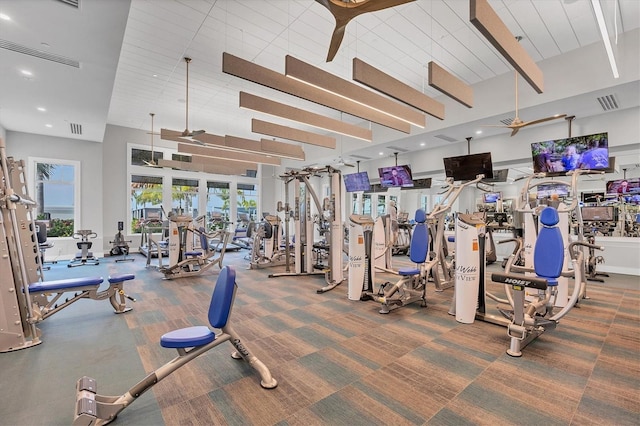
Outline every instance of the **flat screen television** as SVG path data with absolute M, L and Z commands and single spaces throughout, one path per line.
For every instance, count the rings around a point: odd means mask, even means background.
M 493 178 L 487 178 L 483 179 L 484 182 L 497 183 L 503 182 L 507 182 L 508 175 L 509 169 L 497 169 L 499 170 L 494 169 L 493 172 Z
M 367 191 L 371 189 L 370 183 L 367 172 L 367 171 L 343 175 L 345 186 L 346 191 L 349 192 Z
M 533 162 L 533 168 L 535 173 L 544 172 L 559 175 L 575 169 L 598 170 L 607 170 L 609 166 L 608 132 L 589 135 L 531 143 L 531 150 Z
M 500 192 L 490 192 L 486 193 L 483 193 L 483 202 L 486 203 L 494 203 L 502 199 L 502 193 Z
M 616 221 L 617 219 L 615 215 L 616 212 L 614 206 L 585 206 L 581 208 L 582 219 L 585 221 Z
M 564 198 L 568 196 L 569 186 L 562 184 L 542 184 L 537 186 L 537 199 L 542 199 L 551 198 L 555 194 L 560 198 Z
M 432 178 L 424 178 L 422 179 L 414 179 L 413 181 L 414 185 L 413 188 L 402 188 L 405 189 L 426 189 L 431 188 L 432 180 Z
M 608 181 L 606 185 L 606 193 L 609 194 L 621 195 L 630 194 L 640 194 L 640 178 L 634 178 L 632 179 L 620 179 L 616 180 Z
M 473 180 L 480 174 L 484 175 L 485 178 L 492 179 L 493 177 L 493 170 L 491 157 L 491 153 L 485 153 L 475 154 L 453 157 L 443 158 L 445 173 L 446 176 L 454 179 L 454 181 L 460 181 Z
M 584 193 L 584 191 L 581 195 L 583 204 L 584 203 L 594 203 L 605 200 L 605 194 L 604 192 L 600 192 Z
M 391 187 L 413 187 L 414 183 L 412 177 L 411 169 L 409 165 L 401 165 L 397 166 L 383 167 L 378 169 L 381 186 L 388 188 Z

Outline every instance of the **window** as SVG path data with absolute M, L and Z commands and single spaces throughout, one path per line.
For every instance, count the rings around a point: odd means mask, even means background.
M 30 159 L 34 174 L 33 183 L 34 181 L 37 220 L 43 220 L 48 221 L 47 237 L 71 237 L 75 231 L 75 226 L 79 223 L 80 209 L 76 205 L 75 200 L 79 199 L 80 187 L 80 163 L 75 161 L 40 159 Z
M 221 182 L 207 181 L 207 206 L 206 210 L 209 222 L 211 222 L 213 227 L 217 229 L 221 223 L 228 222 L 230 218 L 230 201 L 229 182 Z
M 238 216 L 237 220 L 239 220 L 240 214 L 243 213 L 248 215 L 250 220 L 257 220 L 257 191 L 254 185 L 237 183 L 237 212 Z
M 372 212 L 371 201 L 371 195 L 369 194 L 363 194 L 363 214 L 371 216 Z
M 159 220 L 162 218 L 161 210 L 162 200 L 162 177 L 137 175 L 132 175 L 131 180 L 131 204 L 132 214 L 131 233 L 141 233 L 140 222 L 143 219 L 150 219 L 155 218 Z
M 131 164 L 134 165 L 143 166 L 148 165 L 151 161 L 152 151 L 143 149 L 132 148 L 131 153 Z M 163 152 L 159 151 L 153 151 L 153 164 L 158 164 L 158 160 L 163 158 Z
M 188 179 L 172 178 L 172 211 L 180 215 L 191 215 L 194 219 L 199 215 L 198 206 L 199 195 L 198 193 L 199 181 L 195 179 Z

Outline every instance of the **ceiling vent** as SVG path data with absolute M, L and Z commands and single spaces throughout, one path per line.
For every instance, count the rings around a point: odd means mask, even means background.
M 615 95 L 605 95 L 607 96 L 598 97 L 597 100 L 601 106 L 604 111 L 609 111 L 619 109 L 619 105 L 617 100 L 616 99 Z
M 508 126 L 512 124 L 514 119 L 514 117 L 510 117 L 505 119 L 499 121 L 506 126 Z
M 393 146 L 387 146 L 387 148 L 395 152 L 409 152 L 409 150 L 404 148 Z
M 80 66 L 79 61 L 61 56 L 53 54 L 43 51 L 34 49 L 6 40 L 0 39 L 0 48 L 9 50 L 31 56 L 50 61 L 55 62 L 77 68 L 81 67 Z
M 450 137 L 443 134 L 439 134 L 441 135 L 435 135 L 435 137 L 446 141 L 449 142 L 456 142 L 456 139 Z
M 79 0 L 58 0 L 59 2 L 72 6 L 72 7 L 79 8 Z
M 350 154 L 349 157 L 352 158 L 362 160 L 370 160 L 373 158 L 360 155 L 354 154 Z
M 70 123 L 70 129 L 72 134 L 78 135 L 82 135 L 82 124 Z

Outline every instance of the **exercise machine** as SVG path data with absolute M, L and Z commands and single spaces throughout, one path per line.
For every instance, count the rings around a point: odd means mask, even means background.
M 392 255 L 408 255 L 411 241 L 413 225 L 408 221 L 408 212 L 400 212 L 398 215 L 398 226 L 397 237 L 392 250 Z
M 38 246 L 37 228 L 35 222 L 35 203 L 28 195 L 24 160 L 17 161 L 6 157 L 4 140 L 0 138 L 0 254 L 0 286 L 3 290 L 0 294 L 0 353 L 28 348 L 41 344 L 41 331 L 37 328 L 37 324 L 67 306 L 83 298 L 98 300 L 108 299 L 118 314 L 132 309 L 126 306 L 126 295 L 123 290 L 123 282 L 132 279 L 133 275 L 110 276 L 109 288 L 103 291 L 97 291 L 103 279 L 99 277 L 79 278 L 51 281 L 44 281 Z M 58 306 L 56 303 L 61 297 L 63 293 L 75 292 L 75 295 Z
M 160 213 L 149 213 L 147 217 L 140 222 L 141 232 L 141 242 L 139 248 L 139 253 L 146 257 L 146 268 L 152 267 L 163 268 L 163 257 L 169 258 L 168 238 L 169 240 L 169 225 L 168 221 L 162 221 Z M 151 260 L 157 257 L 157 264 L 153 265 Z M 160 234 L 159 239 L 155 234 Z
M 426 221 L 426 213 L 421 209 L 417 209 L 415 216 L 415 224 L 409 252 L 409 257 L 416 266 L 400 268 L 398 273 L 401 277 L 396 283 L 386 282 L 379 286 L 377 293 L 369 292 L 365 293 L 363 300 L 374 300 L 382 305 L 379 312 L 383 314 L 389 313 L 390 311 L 417 301 L 421 301 L 421 306 L 426 308 L 426 288 L 428 280 L 427 267 L 427 260 L 429 253 L 429 233 Z
M 230 317 L 237 289 L 235 270 L 226 265 L 220 272 L 213 291 L 208 313 L 209 324 L 214 329 L 221 329 L 217 333 L 208 326 L 196 326 L 174 330 L 163 335 L 159 340 L 162 347 L 176 349 L 178 354 L 175 358 L 153 371 L 123 394 L 119 396 L 107 396 L 98 394 L 96 380 L 86 376 L 79 379 L 76 386 L 76 396 L 73 426 L 97 426 L 112 422 L 122 411 L 133 403 L 137 398 L 156 384 L 189 362 L 224 342 L 229 341 L 235 349 L 231 354 L 232 358 L 245 361 L 260 375 L 260 385 L 267 390 L 277 387 L 277 381 L 272 376 L 270 371 L 249 349 L 247 345 L 235 331 L 230 323 Z
M 78 230 L 73 235 L 73 239 L 79 239 L 80 241 L 76 243 L 77 247 L 81 251 L 77 253 L 74 259 L 67 264 L 68 267 L 74 267 L 88 265 L 99 265 L 99 260 L 89 251 L 93 245 L 89 240 L 97 237 L 97 234 L 91 230 Z
M 322 293 L 331 290 L 344 281 L 344 273 L 342 264 L 344 237 L 340 203 L 342 199 L 342 187 L 340 171 L 329 166 L 321 168 L 309 168 L 301 170 L 292 170 L 283 175 L 285 183 L 285 193 L 288 194 L 288 185 L 293 182 L 293 191 L 295 198 L 293 211 L 295 240 L 294 241 L 294 272 L 271 274 L 270 277 L 287 276 L 306 276 L 313 275 L 324 276 L 326 285 L 316 291 Z M 309 179 L 311 177 L 323 177 L 326 175 L 329 180 L 329 194 L 321 202 Z M 324 236 L 323 241 L 314 242 L 314 225 L 318 226 L 320 235 Z M 318 213 L 314 222 L 311 212 L 311 205 L 312 199 Z M 322 258 L 326 255 L 328 262 L 327 266 L 322 264 Z
M 123 257 L 116 260 L 116 263 L 129 261 L 133 261 L 136 259 L 127 257 L 129 253 L 129 243 L 133 242 L 130 240 L 125 240 L 122 232 L 124 229 L 124 222 L 120 221 L 119 220 L 118 225 L 118 231 L 114 238 L 114 240 L 109 243 L 113 245 L 109 253 L 113 256 L 117 256 L 122 255 Z
M 374 291 L 375 277 L 375 270 L 372 252 L 374 225 L 374 221 L 370 215 L 351 214 L 349 218 L 348 281 L 348 300 L 368 300 Z
M 164 279 L 171 279 L 187 277 L 201 274 L 210 268 L 216 265 L 221 269 L 227 246 L 232 234 L 224 228 L 213 234 L 206 233 L 204 226 L 194 227 L 202 223 L 194 222 L 192 217 L 188 215 L 170 215 L 169 240 L 169 266 L 158 268 L 164 275 Z M 217 241 L 216 245 L 211 245 L 211 241 Z
M 287 243 L 285 242 L 281 248 L 282 232 L 282 221 L 279 216 L 270 214 L 264 214 L 263 220 L 257 224 L 256 230 L 252 232 L 253 238 L 253 243 L 250 255 L 250 269 L 257 269 L 277 266 L 288 265 L 290 261 L 287 257 Z

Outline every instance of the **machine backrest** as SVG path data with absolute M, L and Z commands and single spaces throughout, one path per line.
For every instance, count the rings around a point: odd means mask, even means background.
M 46 223 L 44 222 L 37 221 L 36 223 L 35 221 L 38 244 L 43 244 L 47 242 L 47 230 Z
M 411 238 L 409 253 L 410 260 L 417 264 L 421 264 L 425 262 L 429 251 L 429 234 L 426 222 L 426 212 L 422 209 L 417 209 L 415 216 L 415 224 Z
M 541 212 L 539 220 L 542 226 L 538 234 L 534 251 L 534 269 L 537 276 L 554 279 L 560 276 L 562 271 L 564 260 L 564 244 L 562 235 L 559 226 L 558 228 L 559 216 L 557 210 L 552 207 L 547 207 Z
M 220 272 L 213 292 L 208 314 L 209 324 L 215 328 L 221 328 L 226 325 L 231 311 L 237 286 L 235 280 L 237 272 L 229 266 L 224 266 Z
M 205 253 L 209 251 L 209 242 L 207 236 L 205 232 L 205 228 L 204 227 L 200 227 L 199 229 L 200 233 L 200 242 L 202 250 L 204 250 Z

